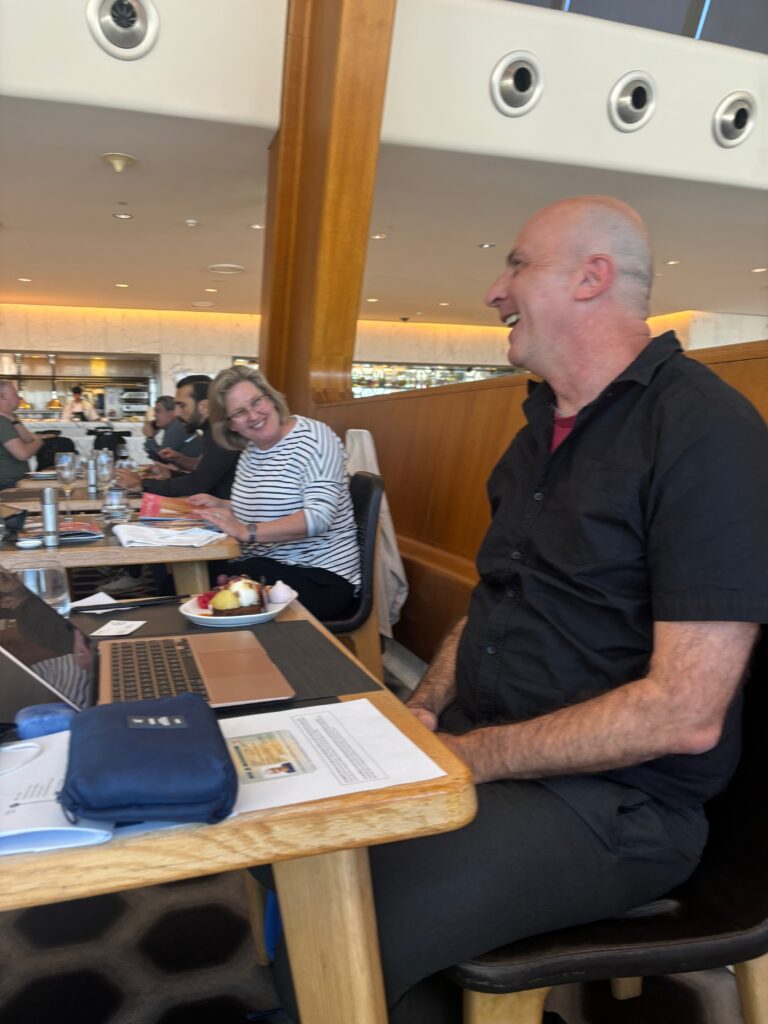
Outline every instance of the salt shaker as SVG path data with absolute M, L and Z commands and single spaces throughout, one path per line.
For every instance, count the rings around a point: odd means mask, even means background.
M 59 535 L 58 516 L 57 494 L 55 489 L 51 487 L 45 487 L 42 492 L 42 498 L 41 505 L 42 509 L 43 537 L 44 546 L 49 548 L 58 547 L 60 543 Z

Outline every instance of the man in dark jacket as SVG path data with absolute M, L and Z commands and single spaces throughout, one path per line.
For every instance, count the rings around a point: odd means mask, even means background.
M 116 476 L 121 486 L 131 489 L 142 487 L 144 491 L 170 497 L 181 497 L 199 493 L 207 493 L 222 498 L 229 498 L 239 453 L 221 448 L 213 441 L 208 420 L 208 403 L 207 396 L 210 379 L 207 375 L 189 375 L 178 382 L 175 398 L 177 418 L 184 423 L 189 431 L 202 430 L 202 453 L 200 458 L 189 472 L 177 474 L 168 466 L 156 465 L 150 470 L 151 475 L 142 479 L 138 474 L 126 469 L 116 469 Z

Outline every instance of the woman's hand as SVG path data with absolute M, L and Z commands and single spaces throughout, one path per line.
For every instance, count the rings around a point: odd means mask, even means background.
M 218 528 L 238 541 L 245 542 L 248 538 L 248 526 L 236 519 L 227 503 L 223 503 L 226 507 L 209 507 L 200 509 L 204 521 Z
M 196 508 L 201 509 L 230 508 L 230 503 L 228 500 L 219 498 L 210 494 L 203 493 L 199 493 L 194 495 L 189 496 L 186 500 Z

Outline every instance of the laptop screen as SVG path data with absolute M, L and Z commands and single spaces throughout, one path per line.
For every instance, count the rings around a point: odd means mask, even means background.
M 96 652 L 89 638 L 26 587 L 13 573 L 0 566 L 0 721 L 12 721 L 17 711 L 26 706 L 59 700 L 81 710 L 94 703 L 95 684 L 97 673 Z

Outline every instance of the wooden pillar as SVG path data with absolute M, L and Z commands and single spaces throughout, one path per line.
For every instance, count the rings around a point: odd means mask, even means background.
M 394 14 L 395 0 L 289 0 L 280 128 L 272 144 L 263 278 L 260 364 L 271 383 L 286 394 L 292 410 L 311 415 L 315 405 L 351 397 L 351 369 L 365 261 Z

